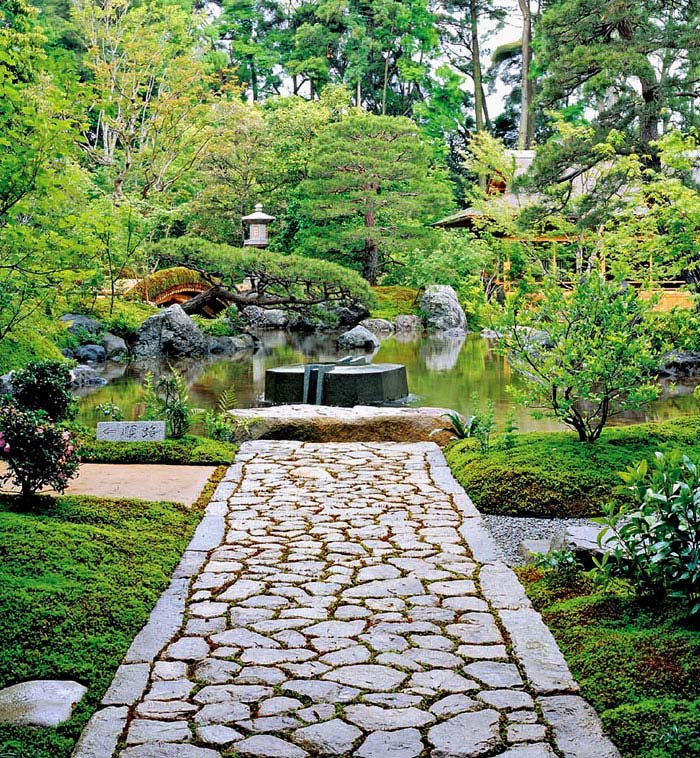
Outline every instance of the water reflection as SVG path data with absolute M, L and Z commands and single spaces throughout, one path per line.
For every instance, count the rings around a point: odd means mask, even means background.
M 424 336 L 404 332 L 384 339 L 376 353 L 367 355 L 375 361 L 406 364 L 409 387 L 417 405 L 453 408 L 467 414 L 474 412 L 472 394 L 483 408 L 488 400 L 494 403 L 497 422 L 501 429 L 508 413 L 513 411 L 520 431 L 561 429 L 559 423 L 551 419 L 533 419 L 528 409 L 516 408 L 508 389 L 522 381 L 512 374 L 508 362 L 492 349 L 493 345 L 478 335 L 459 337 Z M 332 361 L 349 353 L 335 347 L 335 335 L 290 333 L 282 331 L 260 333 L 263 345 L 258 351 L 245 351 L 232 356 L 176 361 L 172 363 L 184 373 L 190 388 L 192 404 L 202 408 L 214 408 L 220 394 L 233 384 L 240 408 L 258 405 L 263 395 L 265 369 L 291 363 Z M 81 420 L 92 425 L 98 419 L 94 406 L 109 401 L 123 408 L 127 419 L 136 418 L 143 408 L 142 384 L 146 371 L 150 370 L 157 374 L 167 370 L 166 362 L 150 361 L 124 365 L 114 364 L 106 368 L 105 377 L 110 377 L 110 383 L 81 397 Z M 628 423 L 649 420 L 663 420 L 700 412 L 700 403 L 692 394 L 700 379 L 666 385 L 664 396 L 645 411 L 639 411 L 614 419 L 612 423 Z

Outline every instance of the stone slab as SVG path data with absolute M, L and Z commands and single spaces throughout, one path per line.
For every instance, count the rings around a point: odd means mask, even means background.
M 84 729 L 73 751 L 71 758 L 103 758 L 112 754 L 116 748 L 120 737 L 125 727 L 129 708 L 124 707 L 107 707 L 95 712 Z
M 114 678 L 102 701 L 102 705 L 133 705 L 140 699 L 146 688 L 150 672 L 150 663 L 136 663 L 134 664 L 123 664 L 118 668 Z
M 545 719 L 553 728 L 557 745 L 564 758 L 620 758 L 620 753 L 603 732 L 600 721 L 594 709 L 581 696 L 561 695 L 549 697 L 541 697 L 537 699 Z
M 166 421 L 143 421 L 115 422 L 97 422 L 96 439 L 100 441 L 121 442 L 145 442 L 164 441 L 166 432 Z
M 8 723 L 23 726 L 52 727 L 69 720 L 76 705 L 80 702 L 87 691 L 86 687 L 76 681 L 50 680 L 33 680 L 16 684 L 0 690 L 0 723 Z

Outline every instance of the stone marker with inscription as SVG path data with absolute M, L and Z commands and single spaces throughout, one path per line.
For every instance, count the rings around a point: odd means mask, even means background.
M 132 422 L 98 422 L 96 436 L 98 440 L 118 442 L 132 442 L 163 441 L 165 437 L 165 421 L 136 421 Z

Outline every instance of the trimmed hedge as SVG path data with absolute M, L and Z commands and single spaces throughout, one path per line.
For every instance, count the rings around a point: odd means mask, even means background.
M 205 437 L 187 436 L 181 439 L 169 439 L 159 442 L 116 443 L 83 438 L 78 443 L 78 454 L 83 463 L 141 463 L 187 465 L 231 465 L 238 449 L 235 444 L 216 441 Z
M 558 582 L 556 574 L 529 567 L 516 570 L 530 597 L 554 635 L 585 697 L 600 714 L 604 727 L 625 758 L 688 758 L 700 756 L 700 630 L 687 625 L 684 608 L 672 604 L 649 606 L 620 590 L 620 594 L 596 594 L 584 574 L 565 586 Z
M 516 437 L 516 445 L 511 450 L 495 449 L 486 454 L 480 453 L 474 440 L 457 441 L 446 449 L 446 456 L 453 473 L 482 512 L 492 514 L 543 517 L 578 517 L 600 515 L 602 503 L 627 496 L 613 491 L 622 482 L 616 474 L 642 458 L 651 458 L 656 451 L 667 452 L 678 449 L 693 458 L 700 458 L 700 416 L 660 423 L 651 423 L 607 429 L 595 444 L 578 443 L 575 434 L 567 432 L 521 434 Z

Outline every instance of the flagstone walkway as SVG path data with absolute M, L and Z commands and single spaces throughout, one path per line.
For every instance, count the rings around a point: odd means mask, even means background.
M 168 589 L 160 599 L 149 622 L 134 641 L 102 705 L 84 732 L 74 758 L 173 758 L 351 756 L 362 758 L 471 758 L 475 756 L 611 758 L 619 754 L 602 733 L 595 713 L 582 699 L 553 638 L 527 600 L 517 578 L 505 564 L 468 497 L 452 477 L 435 444 L 359 443 L 331 444 L 261 441 L 244 444 L 214 498 Z

